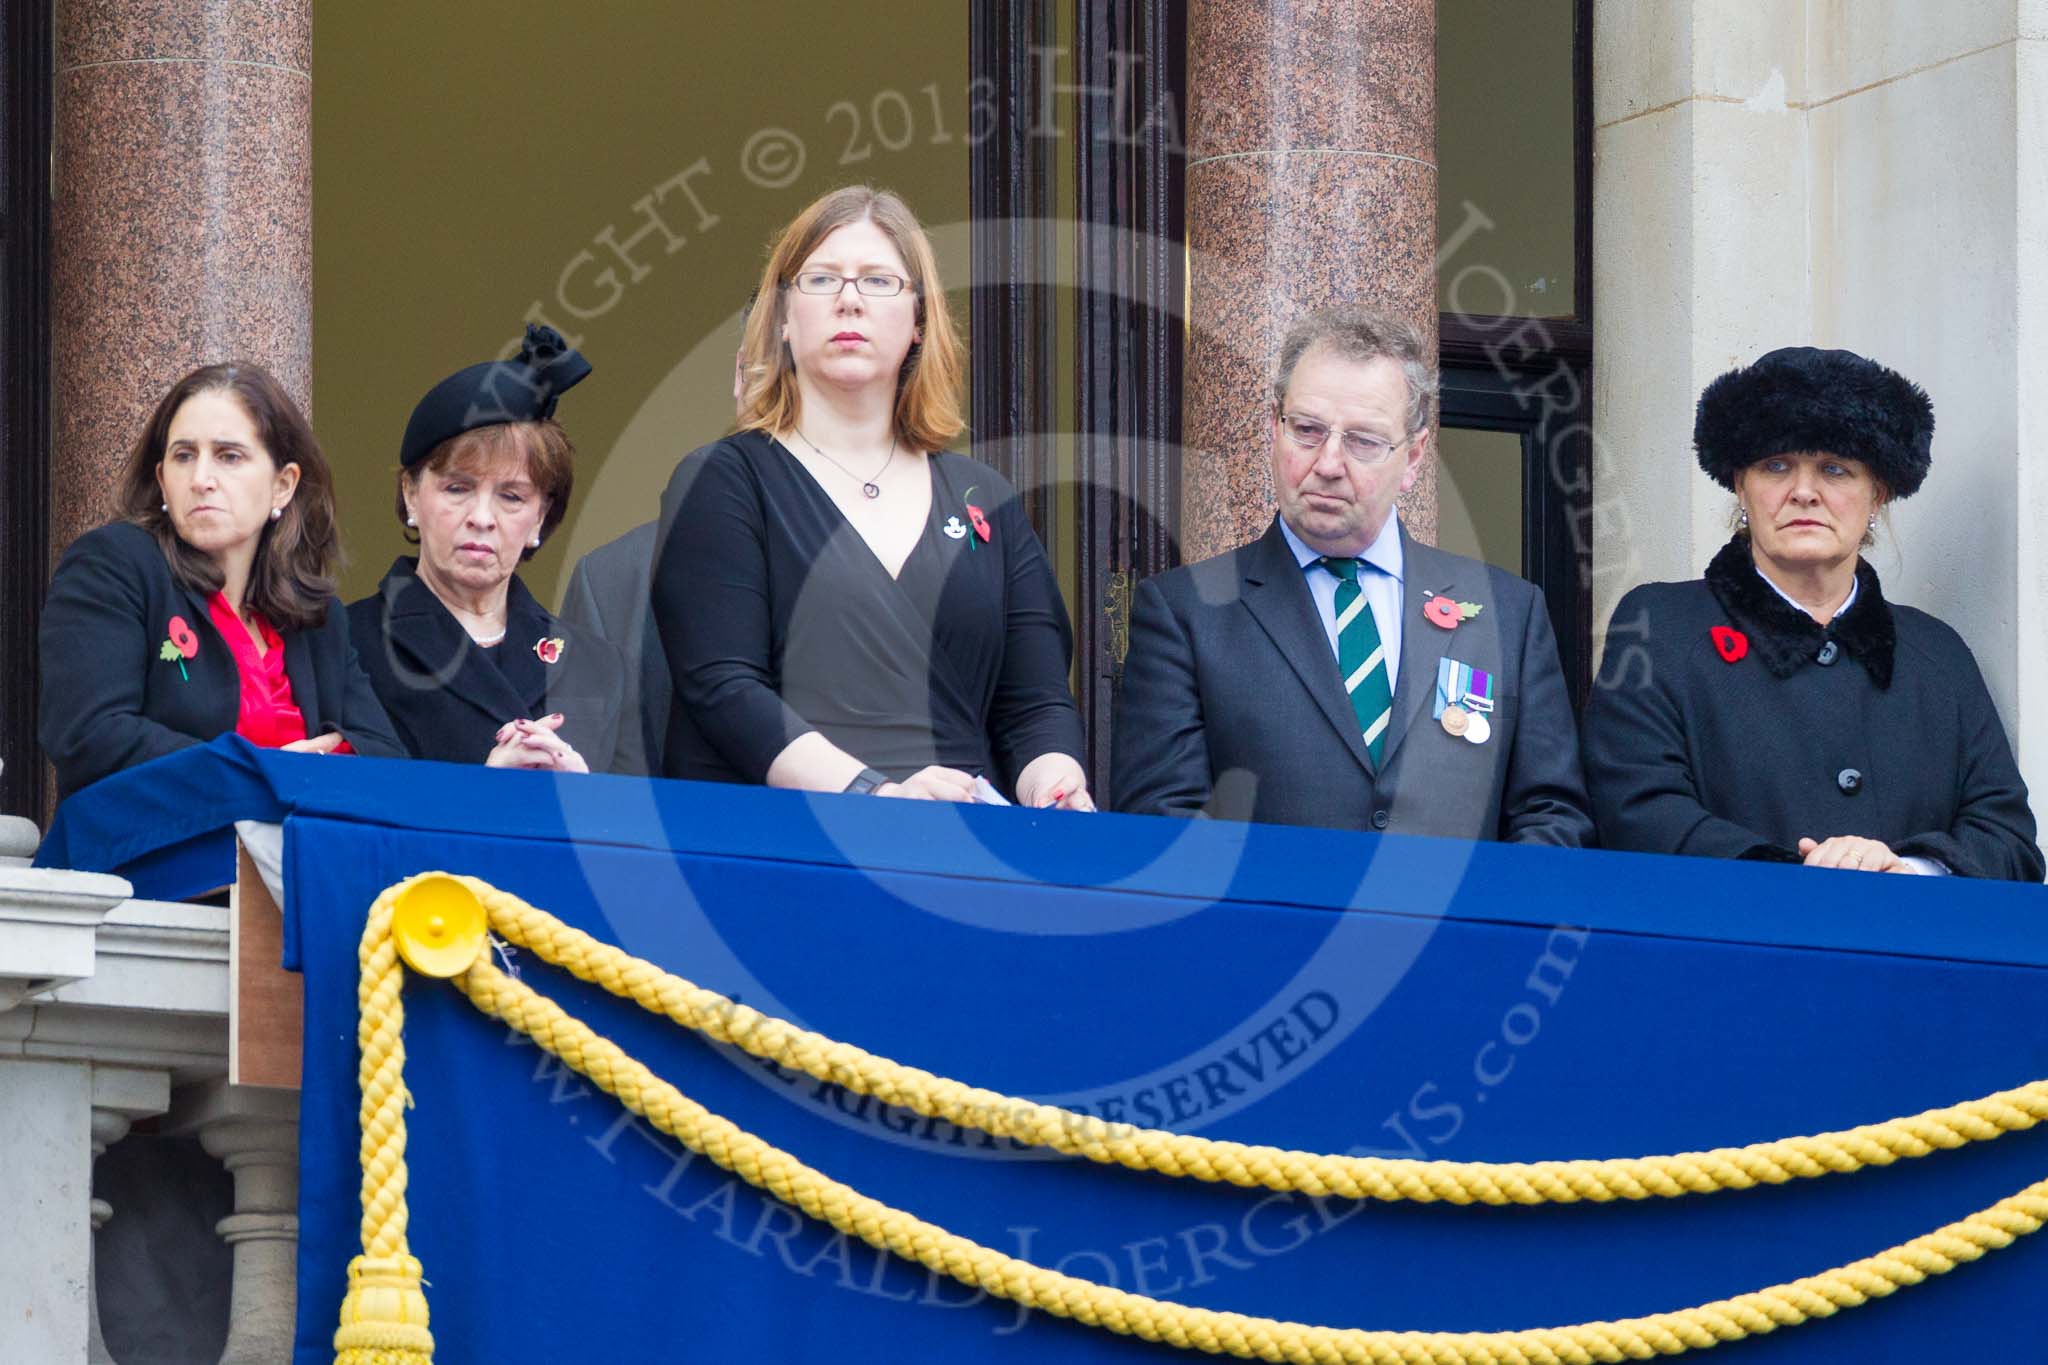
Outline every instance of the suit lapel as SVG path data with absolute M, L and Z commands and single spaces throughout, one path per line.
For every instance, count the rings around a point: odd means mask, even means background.
M 1242 601 L 1305 687 L 1356 762 L 1370 774 L 1373 767 L 1332 650 L 1299 565 L 1281 533 L 1277 518 L 1264 537 L 1253 545 L 1244 575 Z
M 318 682 L 312 656 L 314 630 L 299 630 L 283 636 L 284 670 L 291 689 L 293 703 L 300 711 L 308 738 L 318 737 L 322 723 L 317 687 Z
M 453 616 L 415 575 L 410 562 L 401 557 L 379 587 L 385 598 L 385 625 L 391 665 L 398 684 L 405 687 L 444 692 L 478 709 L 496 724 L 516 714 L 525 716 L 524 703 L 502 672 L 476 647 Z M 509 606 L 507 646 L 512 644 Z
M 516 573 L 508 584 L 507 633 L 500 658 L 500 669 L 531 719 L 546 714 L 547 694 L 551 673 L 563 667 L 563 663 L 546 664 L 537 651 L 541 641 L 559 637 L 562 633 L 556 621 L 537 603 Z
M 1473 566 L 1413 540 L 1403 525 L 1400 530 L 1404 560 L 1401 661 L 1384 755 L 1390 763 L 1397 749 L 1435 697 L 1438 663 L 1451 648 L 1458 632 L 1432 625 L 1422 614 L 1423 603 L 1433 592 L 1446 591 L 1465 600 L 1478 600 L 1480 585 L 1472 583 Z

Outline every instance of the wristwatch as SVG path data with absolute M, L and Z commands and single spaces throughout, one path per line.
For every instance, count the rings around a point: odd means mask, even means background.
M 878 788 L 891 780 L 887 775 L 870 767 L 864 767 L 852 780 L 843 791 L 847 794 L 868 795 L 874 794 Z

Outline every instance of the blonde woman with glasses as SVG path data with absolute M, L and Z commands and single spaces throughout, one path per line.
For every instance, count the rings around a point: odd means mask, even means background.
M 1069 685 L 1071 624 L 1044 552 L 1008 483 L 988 465 L 945 448 L 962 434 L 963 360 L 927 236 L 899 197 L 853 186 L 814 201 L 779 236 L 764 271 L 742 347 L 743 384 L 735 433 L 683 459 L 666 493 L 652 590 L 654 617 L 676 684 L 664 768 L 667 776 L 944 801 L 1009 799 L 1028 806 L 1093 809 L 1081 760 L 1081 724 Z

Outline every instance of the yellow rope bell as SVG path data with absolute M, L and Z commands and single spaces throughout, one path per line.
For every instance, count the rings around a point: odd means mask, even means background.
M 486 912 L 476 892 L 464 882 L 446 874 L 429 874 L 413 880 L 396 898 L 393 908 L 392 933 L 401 957 L 414 971 L 427 976 L 450 979 L 468 970 L 483 950 L 487 926 Z

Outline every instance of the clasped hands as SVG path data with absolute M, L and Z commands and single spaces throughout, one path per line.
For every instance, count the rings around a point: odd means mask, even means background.
M 1839 868 L 1864 871 L 1912 874 L 1915 870 L 1881 841 L 1862 837 L 1844 835 L 1829 838 L 1823 841 L 1808 837 L 1799 839 L 1797 849 L 1806 866 Z
M 538 720 L 516 719 L 505 723 L 495 734 L 495 744 L 485 761 L 487 766 L 578 773 L 588 773 L 587 763 L 577 751 L 555 733 L 563 723 L 563 713 L 554 713 Z
M 1021 773 L 1016 787 L 1019 806 L 1093 812 L 1095 807 L 1087 790 L 1086 775 L 1077 759 L 1065 754 L 1047 753 L 1033 760 Z M 975 801 L 975 777 L 959 770 L 935 765 L 922 769 L 900 782 L 888 782 L 876 787 L 874 795 L 909 799 L 966 802 Z

